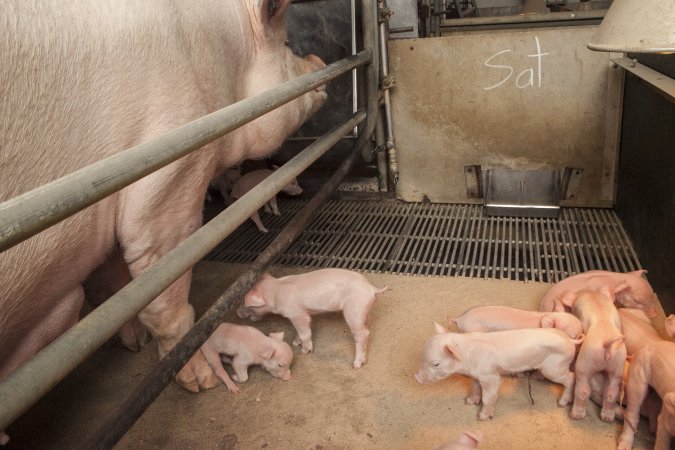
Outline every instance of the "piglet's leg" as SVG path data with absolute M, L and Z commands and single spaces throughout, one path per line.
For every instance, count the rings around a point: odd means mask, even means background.
M 634 439 L 634 435 L 639 421 L 639 412 L 642 404 L 647 395 L 649 386 L 645 381 L 639 369 L 635 370 L 635 359 L 630 368 L 628 380 L 626 384 L 626 408 L 624 412 L 624 422 L 623 429 L 618 442 L 617 450 L 628 450 L 632 449 Z
M 571 402 L 574 395 L 575 378 L 575 374 L 569 370 L 569 361 L 563 361 L 562 363 L 553 365 L 552 367 L 546 366 L 542 367 L 541 374 L 546 378 L 556 383 L 562 384 L 564 389 L 562 394 L 558 401 L 558 405 L 562 407 L 566 406 Z
M 207 343 L 202 346 L 202 352 L 207 361 L 216 374 L 223 382 L 231 393 L 237 394 L 241 391 L 239 389 L 229 376 L 222 364 L 219 353 L 215 350 Z
M 353 368 L 360 368 L 366 361 L 366 350 L 370 333 L 366 325 L 370 308 L 375 300 L 373 297 L 372 301 L 365 304 L 361 303 L 352 302 L 346 305 L 343 312 L 345 320 L 349 327 L 355 341 L 355 358 L 353 364 Z
M 617 403 L 622 377 L 619 373 L 609 377 L 604 394 L 601 415 L 602 420 L 610 423 L 614 421 L 615 417 Z
M 486 420 L 493 417 L 499 387 L 501 383 L 501 376 L 492 376 L 492 377 L 481 379 L 480 384 L 482 391 L 482 398 L 483 406 L 478 415 L 478 420 Z
M 670 444 L 671 440 L 671 436 L 667 429 L 665 415 L 668 414 L 664 407 L 658 417 L 658 423 L 656 433 L 656 437 L 655 441 L 654 450 L 668 450 L 671 448 Z
M 577 372 L 576 377 L 575 395 L 574 402 L 570 415 L 571 418 L 576 420 L 584 418 L 586 414 L 586 403 L 590 395 L 591 389 L 588 374 Z
M 471 393 L 465 400 L 465 404 L 472 405 L 476 405 L 480 404 L 482 395 L 482 391 L 481 386 L 478 380 L 472 378 L 472 389 Z
M 242 383 L 248 381 L 248 368 L 249 364 L 248 364 L 240 358 L 235 356 L 232 361 L 232 367 L 235 373 L 233 377 L 235 381 Z
M 250 219 L 255 223 L 257 227 L 261 232 L 266 233 L 269 231 L 265 228 L 261 221 L 258 211 L 257 211 L 252 215 L 251 214 Z
M 297 346 L 302 345 L 302 353 L 310 353 L 313 349 L 313 344 L 311 338 L 311 319 L 310 314 L 304 313 L 290 319 L 297 333 L 297 337 L 293 340 L 293 344 Z

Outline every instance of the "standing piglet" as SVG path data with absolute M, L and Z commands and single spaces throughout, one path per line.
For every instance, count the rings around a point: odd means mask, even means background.
M 480 306 L 471 308 L 458 317 L 448 319 L 450 323 L 455 323 L 460 332 L 479 332 L 501 331 L 528 328 L 558 328 L 572 338 L 576 338 L 583 332 L 581 323 L 577 317 L 569 313 L 563 312 L 549 312 L 531 311 L 503 306 Z
M 466 404 L 476 405 L 482 402 L 483 406 L 478 415 L 478 420 L 485 420 L 493 417 L 498 390 L 501 383 L 501 375 L 510 374 L 539 369 L 546 378 L 564 386 L 564 391 L 557 403 L 561 406 L 567 405 L 572 399 L 575 375 L 569 369 L 575 355 L 575 345 L 581 343 L 583 339 L 573 340 L 557 329 L 541 328 L 501 331 L 486 333 L 479 332 L 469 333 L 449 333 L 440 324 L 435 324 L 437 334 L 426 342 L 421 359 L 421 367 L 415 376 L 417 382 L 425 384 L 434 382 L 456 373 L 468 376 L 473 379 L 472 394 L 464 400 Z
M 619 438 L 618 450 L 630 450 L 633 445 L 634 435 L 638 424 L 640 408 L 647 395 L 650 387 L 654 389 L 664 402 L 658 417 L 658 424 L 656 433 L 655 450 L 669 450 L 670 442 L 675 433 L 675 343 L 668 341 L 660 341 L 647 344 L 635 354 L 629 369 L 628 380 L 626 386 L 626 400 L 627 406 L 624 416 L 623 430 Z
M 292 348 L 283 340 L 284 332 L 270 333 L 269 337 L 253 327 L 226 323 L 222 323 L 214 332 L 204 344 L 202 350 L 208 362 L 216 374 L 224 383 L 229 391 L 236 394 L 240 392 L 239 388 L 231 379 L 222 364 L 221 355 L 227 358 L 235 373 L 232 378 L 236 381 L 242 383 L 248 381 L 248 367 L 252 365 L 261 365 L 264 369 L 275 377 L 285 381 L 291 378 L 290 366 L 293 358 Z
M 563 311 L 571 309 L 577 297 L 579 292 L 586 290 L 597 292 L 626 307 L 642 309 L 651 317 L 656 316 L 656 311 L 653 305 L 654 292 L 649 283 L 644 277 L 646 270 L 641 270 L 625 273 L 610 272 L 598 270 L 594 270 L 568 277 L 554 285 L 545 295 L 541 302 L 540 311 Z
M 249 191 L 264 180 L 271 175 L 274 171 L 269 169 L 262 169 L 250 172 L 242 176 L 232 187 L 231 196 L 234 200 L 240 198 Z M 280 190 L 289 195 L 299 195 L 304 191 L 298 184 L 296 179 Z M 265 211 L 277 215 L 281 215 L 277 206 L 276 196 L 273 196 L 264 206 Z M 261 232 L 267 233 L 268 231 L 264 226 L 261 221 L 258 211 L 256 211 L 250 218 Z
M 574 405 L 570 413 L 571 419 L 582 419 L 586 413 L 586 402 L 591 394 L 590 380 L 596 373 L 603 373 L 606 377 L 602 400 L 601 419 L 607 422 L 613 421 L 615 417 L 616 403 L 621 385 L 624 365 L 626 358 L 626 347 L 624 343 L 624 337 L 621 333 L 621 324 L 618 313 L 611 300 L 600 293 L 589 291 L 582 291 L 574 303 L 572 312 L 580 318 L 586 337 L 579 352 L 575 365 L 576 381 Z
M 294 345 L 302 345 L 303 354 L 313 351 L 311 335 L 311 316 L 316 314 L 341 310 L 355 340 L 356 349 L 353 367 L 360 368 L 366 361 L 366 350 L 369 334 L 367 326 L 368 316 L 378 294 L 387 290 L 388 286 L 378 289 L 371 285 L 363 275 L 349 270 L 331 268 L 277 278 L 265 273 L 254 287 L 245 296 L 244 303 L 238 310 L 239 317 L 258 320 L 263 316 L 270 313 L 282 315 L 291 321 L 298 335 L 293 341 Z

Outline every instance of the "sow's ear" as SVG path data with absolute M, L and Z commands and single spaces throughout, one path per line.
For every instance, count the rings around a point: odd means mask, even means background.
M 262 12 L 271 22 L 276 21 L 282 19 L 287 9 L 291 2 L 291 0 L 262 0 L 261 4 Z
M 263 298 L 257 294 L 253 293 L 251 294 L 246 296 L 245 301 L 244 303 L 246 307 L 259 307 L 265 305 L 265 302 Z

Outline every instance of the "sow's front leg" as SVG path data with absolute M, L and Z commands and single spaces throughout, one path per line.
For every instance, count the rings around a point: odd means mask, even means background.
M 195 231 L 201 224 L 201 201 L 204 196 L 190 191 L 198 188 L 179 182 L 177 174 L 166 171 L 170 166 L 132 185 L 124 195 L 118 219 L 118 236 L 132 277 L 136 277 L 172 250 L 177 245 Z M 138 317 L 156 339 L 158 343 L 161 358 L 178 343 L 194 323 L 194 310 L 188 302 L 188 296 L 191 279 L 191 270 L 188 270 L 146 307 L 139 313 Z M 190 360 L 177 375 L 177 380 L 181 386 L 193 393 L 216 386 L 220 382 L 200 350 Z M 173 184 L 179 193 L 169 201 L 159 202 L 155 200 L 166 196 L 156 192 L 167 186 L 166 181 Z M 180 172 L 180 167 L 173 166 L 173 172 Z

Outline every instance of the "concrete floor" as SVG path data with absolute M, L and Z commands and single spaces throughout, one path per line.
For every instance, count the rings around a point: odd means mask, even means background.
M 569 409 L 555 405 L 562 388 L 554 383 L 531 380 L 531 404 L 527 378 L 503 378 L 494 419 L 482 423 L 476 420 L 477 407 L 462 403 L 470 388 L 470 379 L 457 375 L 432 385 L 419 385 L 414 378 L 423 344 L 434 332 L 432 321 L 443 323 L 448 315 L 457 315 L 473 305 L 494 304 L 536 309 L 549 284 L 455 278 L 431 278 L 394 275 L 365 274 L 375 286 L 388 285 L 393 289 L 380 296 L 371 313 L 371 337 L 367 364 L 358 371 L 351 368 L 355 345 L 340 314 L 321 315 L 313 320 L 314 353 L 304 355 L 296 348 L 291 381 L 276 380 L 257 366 L 250 369 L 250 380 L 241 386 L 241 394 L 232 396 L 223 385 L 199 394 L 190 394 L 172 383 L 118 444 L 117 449 L 414 449 L 430 449 L 468 429 L 478 429 L 485 435 L 480 449 L 612 449 L 623 425 L 618 421 L 608 425 L 599 419 L 599 408 L 590 402 L 586 418 L 577 422 L 568 418 Z M 7 430 L 12 440 L 6 449 L 71 449 L 79 444 L 142 378 L 156 360 L 156 346 L 150 343 L 138 355 L 109 343 Z M 195 267 L 191 296 L 198 313 L 202 313 L 245 267 L 203 261 Z M 255 325 L 265 332 L 285 330 L 287 343 L 295 336 L 289 321 L 280 317 L 268 317 Z M 653 448 L 653 438 L 642 421 L 636 437 L 636 449 Z M 278 276 L 295 270 L 275 268 L 270 271 Z

